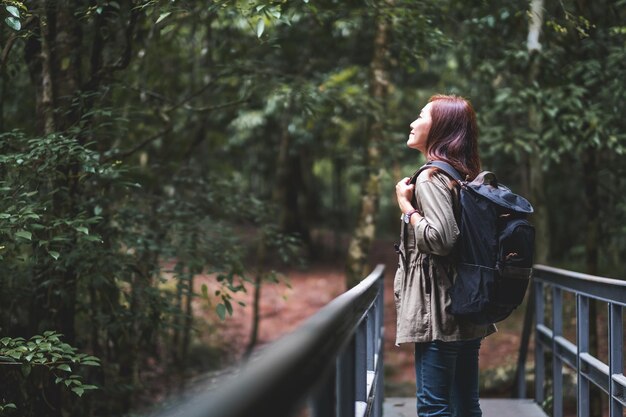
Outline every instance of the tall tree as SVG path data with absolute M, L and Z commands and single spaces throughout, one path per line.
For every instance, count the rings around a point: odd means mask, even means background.
M 540 140 L 532 141 L 533 151 L 527 154 L 529 169 L 530 200 L 532 201 L 534 209 L 533 219 L 536 229 L 536 239 L 537 245 L 535 259 L 536 263 L 547 264 L 549 257 L 550 240 L 548 212 L 545 195 L 543 161 L 539 146 Z M 543 0 L 531 0 L 530 5 L 530 15 L 527 42 L 527 49 L 529 57 L 529 67 L 528 82 L 531 86 L 537 84 L 540 68 L 541 49 L 540 36 L 542 27 L 544 23 L 543 19 L 544 7 Z M 536 135 L 541 135 L 542 129 L 540 111 L 536 102 L 531 102 L 528 111 L 529 130 Z
M 360 214 L 351 240 L 349 245 L 346 263 L 346 272 L 347 286 L 351 287 L 357 284 L 366 274 L 368 266 L 367 262 L 371 244 L 375 236 L 376 224 L 380 194 L 380 180 L 382 171 L 380 154 L 384 138 L 383 129 L 385 102 L 389 86 L 389 77 L 387 66 L 389 43 L 389 22 L 386 14 L 379 12 L 376 17 L 376 28 L 369 80 L 371 96 L 379 107 L 379 113 L 370 120 L 367 135 L 364 139 L 364 147 L 367 151 L 366 176 L 361 191 Z

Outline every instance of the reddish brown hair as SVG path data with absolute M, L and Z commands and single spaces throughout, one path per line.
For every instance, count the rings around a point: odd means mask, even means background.
M 470 180 L 476 177 L 480 171 L 480 162 L 478 150 L 478 129 L 475 113 L 469 101 L 461 97 L 453 95 L 435 95 L 430 98 L 432 123 L 428 134 L 426 146 L 426 152 L 428 160 L 441 160 L 449 163 L 463 176 L 469 176 Z

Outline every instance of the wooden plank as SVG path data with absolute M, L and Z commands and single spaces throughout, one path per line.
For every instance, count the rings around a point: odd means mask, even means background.
M 480 401 L 483 417 L 548 417 L 543 411 L 533 400 L 527 399 L 481 399 Z M 383 408 L 383 417 L 416 417 L 416 399 L 411 397 L 403 398 L 394 397 L 390 398 L 385 398 Z

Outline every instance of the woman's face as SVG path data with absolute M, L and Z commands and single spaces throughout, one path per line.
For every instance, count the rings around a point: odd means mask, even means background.
M 410 124 L 411 129 L 409 137 L 407 141 L 407 145 L 409 148 L 416 149 L 425 154 L 428 134 L 431 126 L 431 113 L 432 103 L 428 103 L 421 111 L 418 118 Z

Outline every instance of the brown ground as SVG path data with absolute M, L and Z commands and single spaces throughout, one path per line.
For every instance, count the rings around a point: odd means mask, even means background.
M 293 330 L 303 321 L 345 290 L 343 266 L 326 264 L 312 265 L 304 271 L 290 271 L 277 283 L 267 283 L 262 287 L 261 312 L 261 321 L 259 331 L 259 345 L 266 344 Z M 384 346 L 385 376 L 386 387 L 390 394 L 410 395 L 413 390 L 414 375 L 412 345 L 403 345 L 397 348 L 394 344 L 396 319 L 392 296 L 392 282 L 397 262 L 397 258 L 391 241 L 376 241 L 372 251 L 372 265 L 383 262 L 386 266 L 385 279 L 385 317 L 386 337 Z M 524 309 L 520 309 L 499 328 L 499 332 L 487 338 L 482 344 L 480 362 L 481 371 L 515 363 L 519 346 Z M 252 286 L 247 293 L 238 293 L 235 300 L 245 302 L 247 307 L 239 306 L 235 301 L 233 316 L 218 324 L 220 341 L 226 345 L 234 360 L 240 359 L 250 339 L 252 316 Z M 215 315 L 203 300 L 197 300 L 196 305 L 196 312 L 208 318 Z M 198 279 L 198 288 L 203 283 L 208 284 L 210 295 L 216 289 L 215 280 L 205 276 Z

